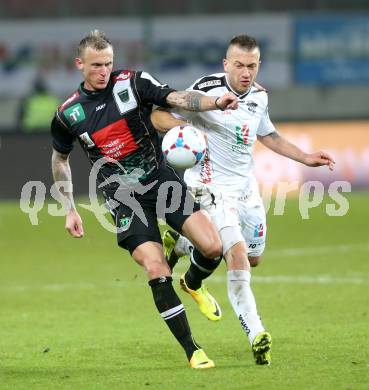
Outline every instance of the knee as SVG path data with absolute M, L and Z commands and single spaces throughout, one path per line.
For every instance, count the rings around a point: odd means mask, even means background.
M 136 254 L 134 251 L 133 256 L 136 262 L 143 267 L 149 279 L 153 279 L 162 276 L 170 276 L 171 274 L 169 267 L 164 258 L 165 257 L 160 255 L 156 253 L 150 253 L 142 251 L 140 252 L 136 251 Z
M 197 249 L 202 253 L 204 257 L 211 259 L 217 258 L 221 256 L 222 254 L 222 245 L 221 240 L 217 237 L 212 237 L 214 238 L 210 238 Z
M 256 267 L 261 261 L 261 256 L 255 256 L 251 257 L 250 255 L 249 260 L 251 267 Z
M 147 274 L 150 279 L 157 278 L 161 276 L 168 276 L 171 274 L 169 268 L 165 262 L 164 262 L 159 259 L 147 259 L 144 264 L 144 268 Z
M 247 254 L 247 249 L 244 242 L 239 242 L 232 247 L 226 252 L 225 257 L 227 264 L 228 271 L 229 270 L 250 270 L 250 266 L 249 261 Z

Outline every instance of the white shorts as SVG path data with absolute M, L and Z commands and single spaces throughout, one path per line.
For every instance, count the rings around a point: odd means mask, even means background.
M 260 256 L 263 252 L 265 248 L 266 234 L 266 218 L 264 206 L 260 196 L 256 180 L 250 184 L 251 189 L 245 193 L 241 191 L 235 192 L 231 192 L 223 191 L 220 193 L 206 187 L 199 188 L 191 190 L 196 199 L 200 202 L 202 208 L 208 212 L 219 233 L 222 240 L 223 250 L 225 254 L 232 246 L 241 241 L 245 241 L 248 248 L 248 255 L 251 257 Z M 230 226 L 232 229 L 223 229 Z

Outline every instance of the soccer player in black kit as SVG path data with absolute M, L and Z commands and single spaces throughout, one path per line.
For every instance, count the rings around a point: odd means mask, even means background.
M 184 308 L 172 285 L 171 272 L 165 259 L 157 219 L 157 201 L 164 201 L 166 207 L 176 195 L 180 200 L 178 209 L 164 215 L 168 224 L 187 237 L 195 246 L 193 257 L 197 263 L 216 266 L 221 256 L 221 242 L 216 230 L 207 214 L 195 202 L 190 213 L 185 211 L 189 195 L 185 184 L 164 161 L 158 136 L 151 122 L 150 117 L 153 105 L 180 108 L 192 111 L 237 109 L 237 98 L 230 92 L 216 99 L 194 92 L 176 91 L 160 83 L 145 71 L 121 70 L 113 71 L 113 48 L 109 39 L 101 31 L 95 30 L 81 40 L 75 64 L 82 73 L 84 80 L 76 91 L 58 108 L 51 125 L 53 143 L 52 168 L 55 182 L 63 181 L 69 183 L 61 192 L 68 201 L 65 227 L 72 236 L 78 238 L 83 236 L 82 221 L 74 204 L 72 188 L 72 177 L 68 157 L 77 138 L 91 163 L 100 167 L 97 177 L 97 185 L 103 185 L 103 194 L 110 208 L 116 223 L 118 245 L 128 250 L 135 261 L 146 271 L 156 307 L 172 333 L 183 348 L 192 368 L 211 368 L 215 365 L 193 339 Z M 130 174 L 138 173 L 139 189 L 133 193 L 140 210 L 132 206 L 132 198 L 118 193 L 121 188 L 129 188 Z M 164 200 L 160 200 L 160 186 L 168 182 L 176 184 Z

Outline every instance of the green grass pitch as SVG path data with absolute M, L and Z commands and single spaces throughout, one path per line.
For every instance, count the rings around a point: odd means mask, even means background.
M 352 390 L 369 388 L 369 222 L 368 192 L 349 195 L 350 210 L 344 217 L 328 217 L 325 213 L 325 204 L 312 210 L 310 220 L 302 220 L 299 214 L 297 200 L 289 200 L 283 216 L 273 216 L 272 207 L 268 217 L 268 241 L 262 264 L 253 271 L 253 288 L 262 320 L 273 335 L 272 366 L 255 367 L 247 340 L 228 302 L 225 279 L 225 267 L 223 263 L 207 284 L 222 306 L 224 318 L 218 323 L 210 323 L 198 312 L 194 302 L 178 288 L 178 275 L 187 268 L 182 262 L 175 271 L 175 287 L 184 303 L 195 338 L 215 362 L 216 369 L 199 371 L 189 369 L 185 356 L 156 311 L 144 273 L 115 242 L 115 236 L 102 228 L 91 213 L 81 210 L 84 219 L 85 237 L 81 240 L 71 239 L 64 230 L 64 217 L 49 217 L 45 208 L 39 215 L 40 225 L 32 226 L 17 202 L 0 203 L 0 389 L 295 389 L 333 389 Z

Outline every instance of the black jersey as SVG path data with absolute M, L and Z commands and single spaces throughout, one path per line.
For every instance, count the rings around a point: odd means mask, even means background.
M 145 171 L 140 180 L 153 176 L 160 166 L 164 163 L 158 135 L 151 122 L 150 117 L 153 105 L 168 107 L 166 97 L 174 90 L 162 84 L 145 71 L 118 70 L 111 73 L 109 84 L 104 90 L 96 92 L 85 91 L 82 84 L 64 103 L 60 105 L 53 119 L 51 127 L 53 139 L 53 146 L 58 152 L 67 154 L 72 150 L 74 142 L 77 138 L 92 164 L 104 157 L 106 161 L 98 174 L 99 182 L 114 174 L 124 175 L 131 173 L 136 167 Z

